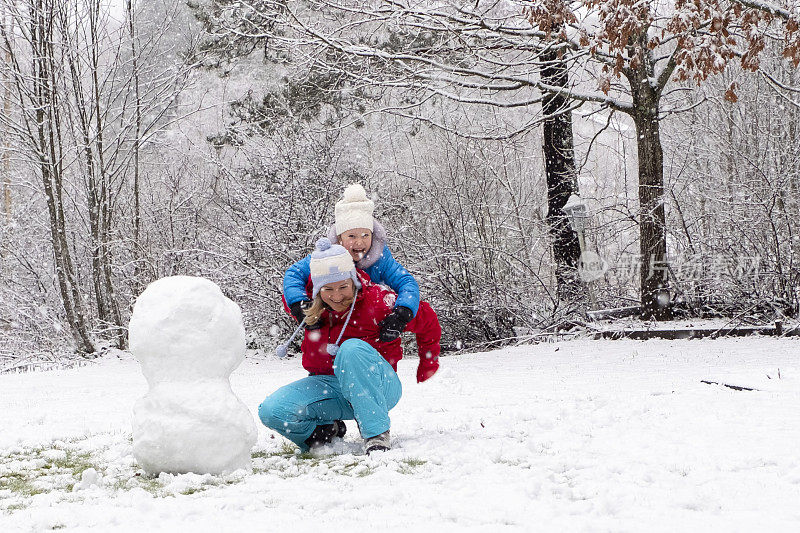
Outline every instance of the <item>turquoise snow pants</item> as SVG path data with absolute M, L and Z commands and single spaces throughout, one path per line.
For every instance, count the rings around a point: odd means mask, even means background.
M 390 429 L 390 419 L 388 413 L 399 401 L 402 394 L 402 386 L 396 373 L 386 360 L 369 344 L 359 339 L 349 339 L 340 346 L 334 362 L 334 375 L 311 375 L 282 387 L 267 397 L 259 407 L 259 417 L 264 425 L 284 436 L 296 444 L 305 452 L 309 448 L 304 442 L 318 425 L 329 424 L 336 420 L 356 420 L 363 439 L 378 435 Z

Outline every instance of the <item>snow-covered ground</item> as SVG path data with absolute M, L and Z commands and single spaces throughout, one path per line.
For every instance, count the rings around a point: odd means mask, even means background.
M 405 395 L 392 413 L 393 450 L 373 458 L 363 455 L 354 422 L 335 456 L 296 456 L 283 440 L 259 424 L 259 438 L 253 453 L 254 472 L 218 477 L 189 474 L 148 479 L 134 463 L 131 442 L 131 407 L 148 390 L 137 363 L 124 353 L 78 369 L 0 376 L 0 531 L 74 530 L 117 531 L 564 531 L 800 531 L 800 340 L 769 338 L 682 341 L 575 341 L 543 344 L 443 358 L 440 373 L 421 386 L 414 382 L 415 360 L 399 364 Z M 297 359 L 281 360 L 247 360 L 231 377 L 233 389 L 254 413 L 266 393 L 304 375 Z M 761 389 L 750 393 L 703 383 L 704 379 Z

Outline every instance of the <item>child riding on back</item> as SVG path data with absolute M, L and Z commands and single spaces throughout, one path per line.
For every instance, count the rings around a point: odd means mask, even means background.
M 308 376 L 280 388 L 268 396 L 259 407 L 259 415 L 263 424 L 297 444 L 303 452 L 344 436 L 346 429 L 345 420 L 356 420 L 368 453 L 391 448 L 389 411 L 398 403 L 402 394 L 402 386 L 397 375 L 397 364 L 403 354 L 400 338 L 384 342 L 380 337 L 380 324 L 392 311 L 396 295 L 383 287 L 372 283 L 364 272 L 356 269 L 349 252 L 340 245 L 332 245 L 327 238 L 321 238 L 311 256 L 312 304 L 306 309 L 305 324 L 316 329 L 299 327 L 288 341 L 279 347 L 285 349 L 297 333 L 303 330 L 304 336 L 301 346 L 303 367 L 309 372 Z M 416 380 L 423 383 L 438 370 L 441 330 L 436 314 L 426 302 L 420 302 L 417 315 L 407 325 L 409 330 L 415 333 L 419 355 Z
M 386 285 L 397 293 L 397 299 L 391 312 L 380 324 L 380 338 L 384 343 L 398 338 L 407 325 L 416 315 L 420 300 L 419 287 L 413 276 L 393 258 L 388 246 L 386 231 L 380 223 L 373 218 L 374 202 L 367 198 L 365 189 L 360 184 L 351 184 L 345 189 L 342 199 L 335 205 L 335 224 L 329 228 L 328 237 L 332 243 L 339 243 L 349 252 L 357 268 L 365 272 L 373 283 Z M 311 303 L 307 290 L 310 274 L 310 254 L 287 268 L 283 281 L 283 297 L 292 314 L 298 322 L 303 322 L 305 310 Z M 306 324 L 306 329 L 314 329 L 318 326 Z

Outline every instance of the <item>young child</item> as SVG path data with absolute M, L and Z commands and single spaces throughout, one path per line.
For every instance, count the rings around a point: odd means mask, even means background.
M 305 324 L 318 326 L 315 330 L 304 329 L 304 338 L 301 345 L 303 367 L 309 372 L 309 376 L 282 387 L 266 398 L 259 407 L 259 416 L 264 425 L 283 435 L 305 451 L 329 442 L 336 436 L 343 437 L 347 428 L 342 420 L 356 419 L 368 453 L 390 449 L 390 421 L 388 413 L 398 402 L 403 389 L 396 373 L 397 362 L 403 357 L 400 338 L 385 343 L 379 339 L 379 322 L 392 312 L 395 293 L 371 282 L 362 271 L 356 270 L 349 252 L 341 245 L 332 245 L 327 238 L 321 238 L 309 260 L 312 283 L 312 305 L 306 309 Z M 417 373 L 417 382 L 428 380 L 438 369 L 441 329 L 436 314 L 426 302 L 420 302 L 417 314 L 406 326 L 415 333 L 420 357 Z
M 374 203 L 368 199 L 364 188 L 358 184 L 351 184 L 345 189 L 342 199 L 335 205 L 335 224 L 329 228 L 329 238 L 331 242 L 340 244 L 348 251 L 358 269 L 363 270 L 374 284 L 385 284 L 397 292 L 397 300 L 392 311 L 380 324 L 380 340 L 386 343 L 398 338 L 407 325 L 417 313 L 420 299 L 418 284 L 412 275 L 394 259 L 387 244 L 387 234 L 382 225 L 373 218 Z M 310 304 L 307 288 L 310 274 L 310 257 L 308 256 L 293 264 L 286 272 L 283 281 L 283 297 L 292 314 L 298 322 L 303 322 L 306 307 Z M 306 324 L 306 329 L 313 329 L 318 326 Z

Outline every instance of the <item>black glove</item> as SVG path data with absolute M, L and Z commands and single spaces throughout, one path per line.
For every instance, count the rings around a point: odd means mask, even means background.
M 304 300 L 293 303 L 289 306 L 291 313 L 299 323 L 303 323 L 305 316 L 305 310 L 310 306 L 312 302 L 308 300 Z M 315 330 L 320 328 L 319 320 L 316 324 L 312 325 L 304 324 L 305 330 Z
M 380 342 L 390 342 L 398 338 L 407 325 L 413 318 L 413 312 L 408 308 L 404 306 L 396 306 L 390 314 L 383 319 L 379 324 L 380 328 L 379 338 Z

